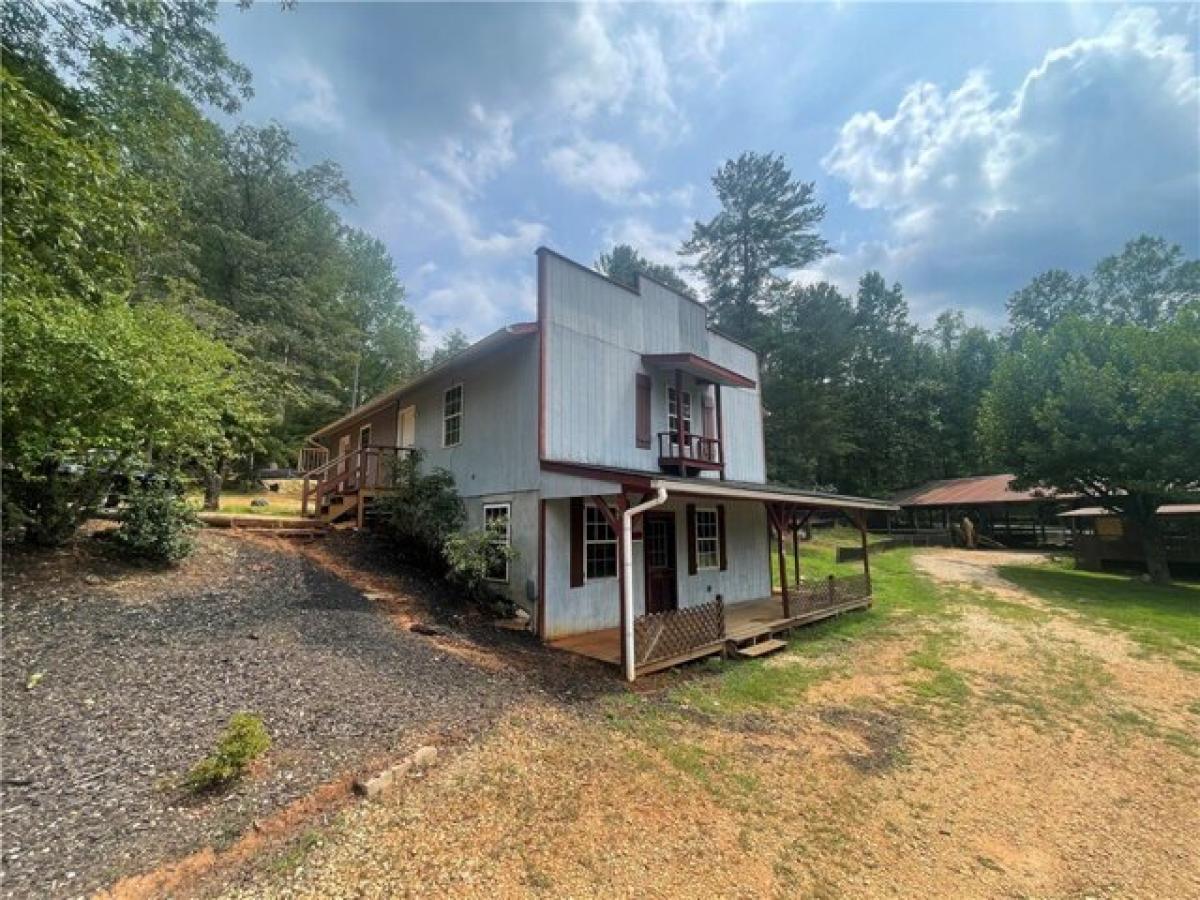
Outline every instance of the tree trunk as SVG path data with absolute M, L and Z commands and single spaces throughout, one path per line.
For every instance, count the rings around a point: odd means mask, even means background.
M 1160 529 L 1153 526 L 1147 526 L 1142 529 L 1142 541 L 1147 571 L 1151 581 L 1157 584 L 1170 584 L 1171 578 L 1164 540 Z
M 225 461 L 221 460 L 214 469 L 204 474 L 204 509 L 210 511 L 219 511 L 221 494 L 227 465 Z

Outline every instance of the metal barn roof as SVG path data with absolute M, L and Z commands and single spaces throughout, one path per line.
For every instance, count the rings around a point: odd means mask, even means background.
M 1057 495 L 1042 489 L 1036 489 L 1024 491 L 1013 490 L 1010 485 L 1015 479 L 1014 475 L 1006 473 L 932 481 L 892 496 L 893 502 L 903 507 L 933 507 L 1007 503 L 1023 503 L 1052 499 Z

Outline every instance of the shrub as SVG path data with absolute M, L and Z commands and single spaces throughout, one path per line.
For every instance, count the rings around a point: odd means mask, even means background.
M 190 554 L 194 548 L 193 534 L 198 523 L 194 512 L 181 497 L 176 487 L 164 479 L 154 479 L 145 485 L 135 485 L 128 498 L 128 505 L 121 513 L 121 525 L 115 535 L 116 542 L 128 556 L 163 563 L 176 563 Z
M 214 751 L 199 762 L 188 773 L 184 782 L 185 787 L 193 793 L 203 793 L 217 790 L 227 786 L 242 776 L 250 763 L 265 752 L 270 746 L 270 737 L 260 717 L 246 712 L 239 712 L 232 716 Z
M 420 455 L 414 452 L 394 466 L 391 486 L 393 491 L 380 499 L 380 529 L 394 544 L 399 555 L 408 562 L 438 573 L 446 572 L 448 563 L 445 550 L 447 540 L 460 529 L 465 521 L 465 511 L 452 475 L 444 469 L 435 469 L 427 475 L 419 473 Z
M 488 573 L 519 557 L 516 549 L 504 543 L 505 527 L 503 523 L 495 522 L 488 528 L 458 532 L 446 538 L 444 550 L 449 570 L 449 579 L 467 594 L 469 599 L 496 607 L 497 613 L 512 613 L 511 602 L 506 598 L 501 598 L 488 580 Z

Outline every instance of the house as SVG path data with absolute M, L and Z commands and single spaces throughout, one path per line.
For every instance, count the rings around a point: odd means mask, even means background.
M 891 496 L 892 502 L 901 508 L 901 514 L 886 517 L 886 528 L 893 534 L 909 534 L 915 537 L 942 536 L 944 543 L 949 543 L 951 529 L 969 515 L 979 534 L 1010 547 L 1024 547 L 1062 545 L 1068 540 L 1067 531 L 1056 518 L 1057 513 L 1069 506 L 1074 499 L 1073 495 L 1057 494 L 1038 489 L 1018 490 L 1013 487 L 1014 475 L 1005 473 L 964 477 L 931 481 Z M 884 526 L 884 522 L 872 519 L 872 527 L 878 529 Z
M 803 492 L 767 484 L 758 362 L 755 350 L 708 327 L 704 305 L 644 276 L 631 289 L 543 247 L 537 251 L 537 320 L 501 329 L 398 389 L 383 395 L 313 433 L 302 456 L 318 516 L 362 515 L 390 461 L 411 447 L 421 449 L 423 464 L 451 471 L 473 524 L 502 520 L 518 558 L 496 576 L 496 586 L 527 612 L 539 636 L 550 644 L 620 664 L 628 676 L 730 648 L 751 655 L 782 645 L 772 637 L 792 626 L 869 604 L 869 562 L 862 576 L 772 588 L 771 554 L 783 563 L 787 529 L 816 510 L 843 513 L 865 533 L 865 513 L 896 509 L 884 501 Z

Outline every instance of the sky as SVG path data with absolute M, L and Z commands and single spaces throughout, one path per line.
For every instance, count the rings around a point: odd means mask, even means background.
M 262 0 L 247 11 L 223 5 L 218 27 L 232 54 L 254 72 L 255 95 L 236 118 L 255 124 L 278 120 L 295 135 L 305 165 L 328 157 L 343 165 L 356 199 L 343 216 L 386 242 L 430 348 L 456 326 L 473 338 L 535 315 L 534 250 L 543 244 L 587 264 L 615 242 L 628 242 L 652 259 L 678 265 L 677 249 L 695 222 L 718 210 L 709 178 L 722 162 L 746 150 L 782 153 L 796 178 L 812 182 L 827 210 L 822 230 L 834 253 L 793 277 L 851 288 L 871 268 L 902 284 L 916 320 L 928 324 L 943 308 L 962 308 L 971 322 L 999 327 L 1008 295 L 1048 267 L 1083 272 L 1142 232 L 1162 236 L 1200 257 L 1200 78 L 1196 58 L 1200 5 L 1024 4 L 468 4 L 300 3 L 291 11 Z

